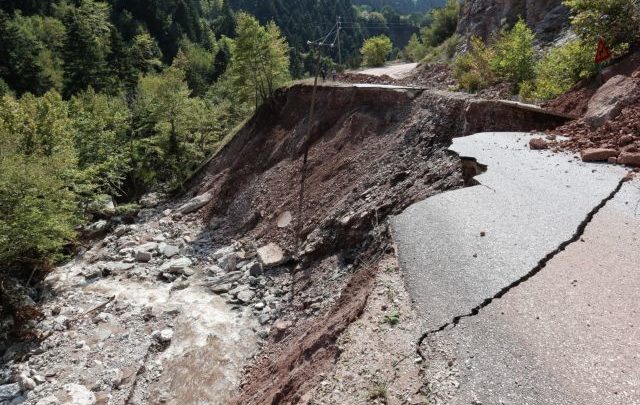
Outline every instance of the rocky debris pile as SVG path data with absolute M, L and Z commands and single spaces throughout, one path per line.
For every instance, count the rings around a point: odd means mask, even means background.
M 171 365 L 195 350 L 215 350 L 226 378 L 234 377 L 224 384 L 224 393 L 220 392 L 220 381 L 203 381 L 202 401 L 208 402 L 211 396 L 230 395 L 239 381 L 242 367 L 255 353 L 259 344 L 273 333 L 282 336 L 296 323 L 296 310 L 292 308 L 291 277 L 288 268 L 282 266 L 290 256 L 274 242 L 256 249 L 249 240 L 214 249 L 211 241 L 215 238 L 197 214 L 212 197 L 205 194 L 179 204 L 162 205 L 152 197 L 143 205 L 156 207 L 141 209 L 136 224 L 118 224 L 112 232 L 75 260 L 55 270 L 44 281 L 41 309 L 45 315 L 44 320 L 31 322 L 29 333 L 40 338 L 40 343 L 17 343 L 3 353 L 0 371 L 0 404 L 98 404 L 123 403 L 129 400 L 139 403 L 180 395 L 166 392 L 163 381 L 180 381 Z M 308 302 L 308 310 L 301 316 L 315 316 L 333 302 L 329 296 L 312 296 L 300 291 L 295 299 Z M 207 370 L 192 369 L 193 373 L 210 375 L 212 364 L 206 363 Z M 215 336 L 216 346 L 207 349 L 210 336 Z
M 623 109 L 617 117 L 605 123 L 601 126 L 593 129 L 583 120 L 574 121 L 553 131 L 555 133 L 570 138 L 567 140 L 558 142 L 554 149 L 559 149 L 580 152 L 584 161 L 600 161 L 627 165 L 636 167 L 640 167 L 640 102 Z
M 552 133 L 565 136 L 569 139 L 560 141 L 551 146 L 555 150 L 565 150 L 580 152 L 583 161 L 590 162 L 608 162 L 612 164 L 621 164 L 640 168 L 640 70 L 637 70 L 629 76 L 618 75 L 611 78 L 594 92 L 586 105 L 584 117 L 555 129 Z
M 412 86 L 433 89 L 447 90 L 457 85 L 457 83 L 448 64 L 442 63 L 431 63 L 424 65 L 420 65 L 413 71 L 411 75 L 405 78 L 398 80 L 397 84 L 408 86 Z
M 356 73 L 345 72 L 338 75 L 336 81 L 341 83 L 362 84 L 373 84 L 390 85 L 394 85 L 398 84 L 398 81 L 389 76 L 385 75 L 381 75 L 379 76 Z

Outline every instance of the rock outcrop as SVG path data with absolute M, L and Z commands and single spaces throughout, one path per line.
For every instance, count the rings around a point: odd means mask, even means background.
M 485 40 L 505 26 L 512 26 L 520 16 L 536 33 L 538 39 L 543 42 L 552 42 L 568 24 L 569 10 L 562 4 L 562 0 L 465 0 L 463 5 L 457 30 L 458 34 L 468 37 L 475 35 Z

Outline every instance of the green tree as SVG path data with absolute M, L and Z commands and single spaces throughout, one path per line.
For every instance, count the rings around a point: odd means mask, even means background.
M 271 96 L 276 89 L 283 85 L 290 79 L 289 72 L 289 53 L 288 45 L 275 23 L 271 22 L 265 27 L 260 25 L 256 19 L 247 13 L 242 12 L 237 14 L 237 25 L 236 29 L 237 35 L 232 51 L 231 69 L 230 74 L 243 102 L 250 103 L 257 107 L 265 100 Z
M 110 10 L 108 4 L 91 0 L 83 0 L 79 7 L 72 7 L 65 18 L 65 23 L 67 34 L 64 49 L 64 79 L 65 95 L 70 96 L 91 86 L 98 91 L 110 87 L 110 72 L 107 61 L 108 56 L 111 51 L 111 39 L 112 25 L 109 19 Z
M 43 60 L 41 54 L 44 49 L 41 43 L 24 27 L 20 25 L 21 20 L 12 19 L 0 10 L 0 77 L 14 90 L 20 95 L 26 92 L 37 94 L 42 94 L 50 88 L 52 83 L 42 65 Z
M 366 66 L 376 67 L 377 66 L 383 66 L 387 58 L 393 47 L 390 39 L 385 34 L 367 39 L 360 50 L 363 57 L 363 61 Z
M 636 0 L 565 0 L 564 4 L 572 11 L 571 24 L 573 29 L 585 44 L 593 46 L 595 55 L 595 46 L 601 36 L 610 48 L 616 53 L 621 53 L 626 51 L 629 45 L 637 40 L 640 34 L 640 3 Z
M 436 8 L 431 11 L 431 24 L 421 30 L 421 38 L 423 43 L 430 47 L 435 47 L 441 44 L 455 33 L 457 26 L 460 10 L 460 4 L 459 0 L 448 0 L 445 6 L 441 8 Z
M 72 121 L 75 148 L 78 159 L 78 168 L 83 176 L 83 184 L 77 184 L 75 188 L 78 193 L 91 200 L 93 194 L 109 194 L 115 196 L 120 196 L 124 195 L 123 185 L 129 174 L 131 167 L 128 144 L 131 121 L 131 113 L 122 97 L 99 94 L 91 88 L 74 96 L 69 103 L 69 110 Z
M 76 158 L 73 147 L 71 123 L 68 117 L 66 104 L 56 92 L 50 92 L 39 98 L 27 94 L 18 101 L 7 95 L 0 100 L 0 166 L 4 168 L 0 172 L 0 259 L 6 266 L 17 265 L 29 265 L 56 260 L 63 246 L 74 238 L 74 227 L 77 223 L 75 196 L 68 186 L 74 175 Z
M 211 152 L 222 135 L 219 131 L 220 126 L 217 120 L 218 112 L 209 104 L 199 98 L 191 98 L 184 71 L 173 65 L 160 74 L 150 74 L 141 78 L 133 106 L 133 126 L 134 136 L 131 154 L 133 168 L 132 179 L 139 189 L 159 183 L 178 184 Z

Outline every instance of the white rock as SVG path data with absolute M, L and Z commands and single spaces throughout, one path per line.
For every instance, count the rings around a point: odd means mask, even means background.
M 213 254 L 212 257 L 214 260 L 218 260 L 224 256 L 235 252 L 235 249 L 231 246 L 227 246 L 216 250 Z
M 205 193 L 196 197 L 195 197 L 185 204 L 181 206 L 178 210 L 179 213 L 183 214 L 188 214 L 196 211 L 200 209 L 206 205 L 214 196 L 210 193 Z
M 64 388 L 68 396 L 68 398 L 64 401 L 65 405 L 94 405 L 96 402 L 96 398 L 94 394 L 88 389 L 85 386 L 77 384 L 66 384 Z
M 141 245 L 136 248 L 136 251 L 151 252 L 157 249 L 158 247 L 158 243 L 154 242 L 148 242 Z
M 167 328 L 160 331 L 154 331 L 151 336 L 156 340 L 161 343 L 166 343 L 164 344 L 171 342 L 174 336 L 174 332 L 171 328 Z
M 35 381 L 29 377 L 23 376 L 20 380 L 20 385 L 23 391 L 30 391 L 36 388 L 37 385 Z
M 246 289 L 247 290 L 240 291 L 237 295 L 237 299 L 243 303 L 249 303 L 255 297 L 255 293 L 253 291 Z
M 161 266 L 160 270 L 176 274 L 181 273 L 187 268 L 192 267 L 193 263 L 190 259 L 185 257 L 180 258 L 171 260 L 165 263 Z
M 60 403 L 58 399 L 54 396 L 52 395 L 50 396 L 49 396 L 42 398 L 36 402 L 36 405 L 59 405 Z
M 172 245 L 166 245 L 162 251 L 162 253 L 165 257 L 170 258 L 179 254 L 180 250 L 179 247 Z
M 264 268 L 268 268 L 277 266 L 283 263 L 285 260 L 284 252 L 276 243 L 271 243 L 258 249 L 257 252 L 258 258 L 262 264 Z

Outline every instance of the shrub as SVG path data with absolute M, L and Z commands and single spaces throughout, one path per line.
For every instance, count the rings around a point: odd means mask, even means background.
M 461 43 L 462 37 L 456 34 L 454 34 L 437 47 L 428 49 L 426 54 L 421 60 L 422 63 L 445 62 L 449 62 L 454 56 L 460 43 Z
M 470 45 L 467 52 L 458 56 L 454 61 L 453 66 L 453 74 L 462 88 L 473 93 L 493 83 L 495 79 L 491 66 L 491 61 L 493 57 L 493 50 L 485 45 L 483 41 L 477 37 L 472 37 L 470 41 Z
M 366 40 L 361 49 L 361 53 L 364 59 L 364 64 L 371 67 L 382 66 L 386 60 L 393 47 L 390 38 L 384 35 L 380 35 L 378 36 L 372 37 Z
M 630 44 L 637 40 L 640 33 L 640 3 L 636 0 L 565 0 L 564 4 L 572 11 L 571 23 L 574 31 L 587 45 L 595 46 L 601 36 L 616 55 L 625 52 Z
M 534 60 L 535 54 L 533 46 L 535 36 L 532 30 L 528 27 L 524 21 L 520 19 L 511 30 L 504 30 L 494 45 L 494 54 L 490 61 L 491 70 L 495 73 L 497 77 L 509 81 L 518 85 L 524 81 L 533 79 L 535 75 L 534 67 L 535 65 Z
M 587 45 L 580 40 L 576 39 L 566 43 L 566 44 L 553 48 L 540 60 L 535 69 L 536 75 L 535 81 L 531 84 L 529 88 L 521 88 L 521 95 L 526 98 L 549 99 L 556 97 L 566 92 L 578 81 L 589 77 L 596 73 L 596 66 L 593 59 L 594 53 L 593 47 Z

